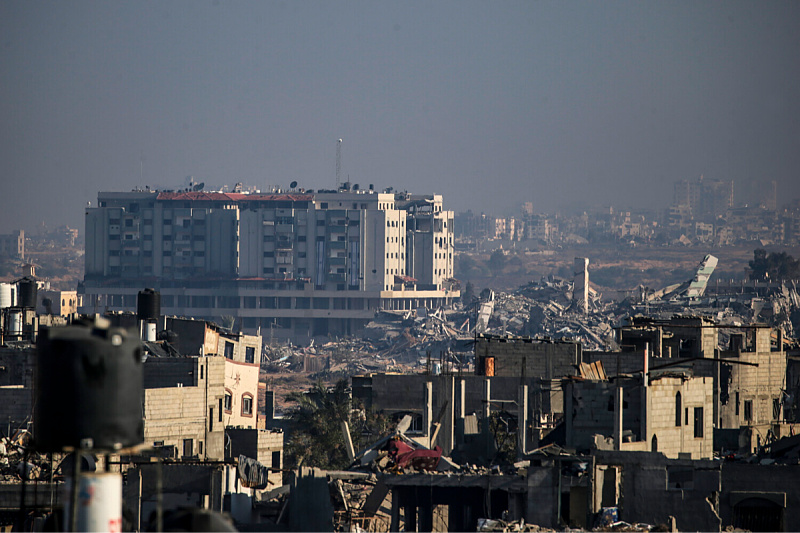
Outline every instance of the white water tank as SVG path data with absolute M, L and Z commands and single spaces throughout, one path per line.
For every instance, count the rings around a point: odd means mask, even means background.
M 8 313 L 9 325 L 7 332 L 9 336 L 16 336 L 21 337 L 23 328 L 22 325 L 22 310 L 16 309 Z
M 121 531 L 122 521 L 122 478 L 119 473 L 107 472 L 87 472 L 79 474 L 78 491 L 77 531 L 94 532 L 98 531 L 109 532 Z M 64 500 L 64 531 L 70 531 L 71 498 L 70 494 L 72 483 L 68 482 L 65 490 L 67 494 Z
M 15 293 L 14 289 L 14 285 L 10 283 L 0 283 L 0 309 L 4 309 L 6 308 L 13 307 L 15 303 L 13 299 Z

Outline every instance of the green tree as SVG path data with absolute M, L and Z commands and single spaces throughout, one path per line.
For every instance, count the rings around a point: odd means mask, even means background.
M 349 463 L 342 427 L 342 421 L 348 422 L 355 451 L 378 439 L 387 432 L 389 424 L 385 417 L 366 412 L 357 405 L 353 409 L 347 379 L 341 379 L 332 388 L 319 381 L 306 392 L 294 391 L 287 396 L 287 400 L 297 404 L 289 413 L 291 429 L 291 437 L 287 447 L 288 464 L 296 466 L 300 464 L 327 469 L 342 469 L 348 467 Z
M 769 253 L 763 249 L 755 249 L 753 259 L 749 263 L 750 270 L 749 277 L 752 280 L 764 281 L 800 278 L 800 261 L 796 260 L 785 252 L 775 252 Z
M 475 291 L 474 286 L 471 282 L 467 282 L 465 289 L 461 296 L 461 300 L 464 306 L 470 305 L 475 297 Z
M 488 261 L 488 265 L 494 275 L 502 273 L 507 261 L 506 255 L 502 249 L 496 249 L 491 255 Z

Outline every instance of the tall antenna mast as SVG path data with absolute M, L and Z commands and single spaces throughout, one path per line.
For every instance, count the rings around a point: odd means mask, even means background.
M 338 191 L 340 184 L 341 162 L 341 153 L 342 139 L 338 139 L 337 143 L 336 158 L 336 190 Z

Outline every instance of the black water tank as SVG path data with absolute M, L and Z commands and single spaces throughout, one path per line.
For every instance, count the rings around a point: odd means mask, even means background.
M 138 292 L 137 301 L 137 317 L 141 320 L 157 320 L 160 316 L 160 293 L 151 288 L 147 288 Z
M 117 328 L 108 328 L 95 324 L 51 328 L 41 327 L 37 348 L 37 388 L 34 441 L 38 451 L 60 451 L 66 447 L 80 447 L 82 443 L 95 449 L 110 450 L 133 446 L 142 442 L 144 437 L 142 410 L 142 346 L 136 332 Z
M 30 278 L 26 277 L 18 280 L 18 299 L 17 306 L 25 308 L 35 308 L 37 300 L 37 288 L 36 281 Z

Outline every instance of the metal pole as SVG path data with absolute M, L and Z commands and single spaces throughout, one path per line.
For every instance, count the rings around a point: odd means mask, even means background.
M 71 499 L 70 506 L 71 509 L 70 514 L 70 531 L 77 531 L 78 490 L 78 485 L 80 473 L 80 465 L 82 458 L 82 452 L 77 448 L 74 453 L 74 460 Z

